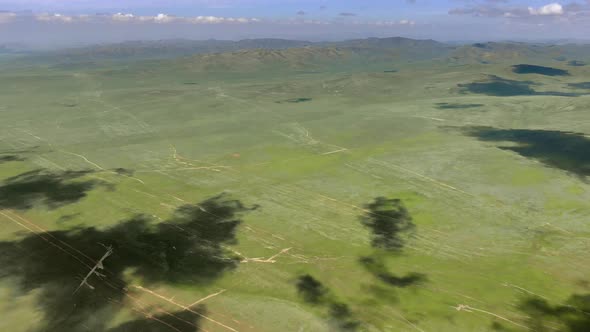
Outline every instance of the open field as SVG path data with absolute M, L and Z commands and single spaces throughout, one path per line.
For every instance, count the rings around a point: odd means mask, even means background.
M 590 109 L 590 67 L 546 61 L 538 65 L 567 69 L 570 75 L 554 76 L 517 72 L 508 64 L 452 64 L 442 61 L 344 66 L 324 71 L 257 71 L 236 73 L 187 66 L 184 60 L 160 60 L 103 68 L 34 66 L 2 69 L 0 87 L 0 330 L 7 331 L 565 331 L 590 330 Z

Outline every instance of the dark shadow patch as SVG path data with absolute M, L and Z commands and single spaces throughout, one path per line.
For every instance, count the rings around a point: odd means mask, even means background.
M 538 74 L 548 76 L 569 76 L 569 71 L 556 68 L 534 65 L 522 64 L 512 66 L 512 72 L 519 74 Z
M 484 141 L 500 142 L 505 141 L 517 143 L 517 146 L 499 146 L 500 149 L 513 151 L 525 157 L 537 160 L 551 167 L 561 169 L 579 176 L 590 176 L 590 139 L 583 134 L 579 133 L 545 130 L 511 129 L 500 129 L 489 127 L 472 127 L 464 130 L 465 133 L 478 139 Z
M 275 102 L 280 104 L 287 103 L 300 103 L 312 101 L 312 98 L 307 98 L 303 97 L 305 98 L 295 98 L 279 101 Z
M 78 104 L 74 103 L 63 103 L 62 105 L 65 107 L 72 108 L 78 106 Z
M 570 83 L 569 82 L 568 87 L 576 89 L 590 89 L 590 82 L 580 82 L 578 83 Z
M 579 332 L 585 332 L 590 331 L 590 293 L 583 295 L 573 295 L 562 305 L 551 305 L 545 299 L 537 298 L 530 298 L 523 301 L 519 306 L 522 311 L 526 313 L 528 317 L 528 325 L 530 330 L 540 332 L 557 330 L 554 328 L 549 328 L 548 326 L 554 327 L 555 323 L 560 324 L 563 329 L 556 329 L 560 331 Z
M 115 172 L 119 175 L 129 176 L 133 176 L 134 175 L 134 171 L 132 169 L 120 168 L 115 168 L 114 171 Z
M 567 57 L 565 56 L 558 56 L 553 58 L 554 60 L 562 62 L 567 61 Z
M 64 215 L 62 216 L 56 221 L 57 225 L 62 225 L 68 223 L 68 222 L 73 220 L 82 215 L 80 214 L 82 213 L 73 213 L 75 214 Z
M 436 103 L 436 107 L 439 109 L 464 109 L 477 108 L 485 106 L 484 104 L 469 104 L 449 103 Z
M 393 69 L 391 70 L 385 70 L 382 72 L 387 73 L 396 73 L 399 71 L 397 70 Z
M 196 332 L 200 331 L 200 323 L 202 316 L 206 314 L 206 309 L 204 305 L 192 310 L 198 314 L 188 311 L 166 312 L 156 315 L 151 315 L 147 313 L 142 313 L 147 317 L 124 323 L 114 328 L 108 330 L 108 332 L 160 332 L 165 331 L 188 332 Z
M 359 328 L 361 324 L 354 316 L 348 305 L 340 302 L 336 302 L 329 305 L 329 315 L 332 322 L 339 330 L 344 331 L 355 331 Z
M 389 272 L 386 267 L 384 263 L 379 258 L 373 257 L 361 257 L 359 261 L 364 268 L 370 273 L 377 278 L 383 282 L 391 286 L 398 287 L 402 288 L 421 284 L 427 281 L 426 275 L 419 273 L 411 273 L 405 276 L 399 277 Z
M 106 186 L 106 183 L 95 180 L 75 180 L 93 172 L 90 171 L 71 171 L 55 172 L 44 170 L 33 170 L 5 180 L 0 185 L 0 208 L 18 209 L 21 210 L 29 209 L 38 204 L 46 206 L 53 209 L 68 204 L 74 203 L 87 196 L 87 192 L 91 190 L 98 185 Z
M 9 162 L 18 161 L 23 161 L 24 159 L 16 155 L 0 155 L 0 164 Z
M 197 85 L 200 83 L 192 82 L 185 82 L 182 84 L 187 85 Z
M 505 97 L 514 96 L 552 96 L 573 97 L 577 97 L 583 94 L 552 91 L 537 92 L 530 86 L 537 85 L 531 81 L 519 81 L 506 79 L 490 74 L 486 80 L 463 84 L 457 84 L 463 94 L 464 93 L 484 94 L 484 95 Z
M 475 82 L 464 84 L 459 84 L 458 86 L 463 89 L 463 92 L 468 92 L 478 94 L 483 94 L 493 96 L 511 96 L 534 95 L 535 91 L 530 87 L 533 83 L 529 81 L 520 81 L 510 80 L 494 76 L 489 76 L 488 80 L 479 82 Z
M 130 274 L 138 278 L 148 285 L 161 282 L 196 285 L 209 283 L 237 266 L 240 259 L 225 247 L 236 242 L 235 231 L 241 220 L 237 217 L 240 213 L 250 210 L 237 201 L 228 199 L 224 196 L 218 196 L 194 205 L 186 205 L 178 208 L 173 217 L 167 221 L 158 223 L 144 216 L 139 216 L 103 230 L 92 227 L 81 228 L 65 231 L 54 231 L 28 235 L 20 240 L 9 242 L 0 242 L 0 277 L 14 281 L 16 290 L 24 294 L 37 290 L 38 307 L 43 311 L 44 316 L 39 330 L 68 332 L 81 331 L 107 331 L 107 325 L 121 309 L 134 295 L 135 289 L 126 283 L 125 275 Z M 141 326 L 150 327 L 152 322 L 135 321 L 121 326 Z M 163 323 L 157 331 L 173 331 Z M 113 253 L 99 263 L 109 247 Z M 19 219 L 13 212 L 5 212 L 11 217 Z M 89 273 L 95 266 L 97 273 Z M 188 321 L 194 318 L 181 316 Z M 126 331 L 123 329 L 113 329 L 113 331 Z
M 327 289 L 316 279 L 307 273 L 306 275 L 299 276 L 296 284 L 297 290 L 299 294 L 304 300 L 306 302 L 314 304 L 317 304 L 325 300 L 325 296 L 327 295 Z
M 362 224 L 370 229 L 373 237 L 371 242 L 373 247 L 394 251 L 398 251 L 402 249 L 404 244 L 403 234 L 414 229 L 415 226 L 409 213 L 400 199 L 388 199 L 384 197 L 378 197 L 371 203 L 364 206 L 367 211 L 365 215 L 360 217 Z
M 568 62 L 568 66 L 572 66 L 576 67 L 585 66 L 586 64 L 585 62 L 576 60 L 573 60 Z
M 337 300 L 333 294 L 319 280 L 308 274 L 306 274 L 298 277 L 296 285 L 298 293 L 306 303 L 314 305 L 319 305 L 326 308 L 330 323 L 334 326 L 336 330 L 343 331 L 355 331 L 361 326 L 361 322 L 354 318 L 354 315 L 347 304 Z
M 47 152 L 50 150 L 44 151 L 42 150 L 40 151 L 41 146 L 37 145 L 29 148 L 23 149 L 12 149 L 0 151 L 0 154 L 4 155 L 9 154 L 19 154 L 38 153 Z
M 492 331 L 504 331 L 506 332 L 511 331 L 499 322 L 496 321 L 492 322 L 492 323 L 490 327 Z
M 476 48 L 486 49 L 490 48 L 488 44 L 482 43 L 475 43 L 471 45 Z

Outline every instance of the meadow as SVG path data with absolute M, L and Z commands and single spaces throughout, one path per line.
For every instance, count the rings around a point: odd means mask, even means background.
M 590 67 L 551 60 L 535 61 L 541 67 L 513 67 L 527 62 L 466 63 L 438 60 L 355 62 L 328 67 L 323 64 L 308 70 L 247 63 L 238 71 L 230 64 L 206 66 L 187 58 L 87 65 L 2 65 L 0 79 L 0 330 L 7 331 L 431 331 L 590 331 L 590 182 L 590 88 Z

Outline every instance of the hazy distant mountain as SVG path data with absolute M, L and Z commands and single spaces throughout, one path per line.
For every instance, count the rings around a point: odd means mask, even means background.
M 3 43 L 5 44 L 0 44 L 0 54 L 26 54 L 30 52 L 29 48 L 22 44 L 16 43 Z
M 590 56 L 590 45 L 568 44 L 564 45 L 505 42 L 500 43 L 496 42 L 489 42 L 487 43 L 475 43 L 458 47 L 449 55 L 449 61 L 460 63 L 497 63 L 521 61 L 546 61 L 550 60 L 561 61 L 566 61 L 579 60 Z
M 170 58 L 195 55 L 196 54 L 231 52 L 244 49 L 253 49 L 257 48 L 272 49 L 281 49 L 293 47 L 303 47 L 312 43 L 304 41 L 300 41 L 277 39 L 249 39 L 237 41 L 211 40 L 198 41 L 188 40 L 177 39 L 173 40 L 145 41 L 134 41 L 112 44 L 105 44 L 89 46 L 77 48 L 72 48 L 36 54 L 38 58 L 45 58 L 49 59 L 53 57 L 59 58 L 66 61 L 83 61 L 141 59 L 153 59 Z
M 427 60 L 438 60 L 458 64 L 485 63 L 528 63 L 537 61 L 558 61 L 575 65 L 587 62 L 590 51 L 590 45 L 570 44 L 565 45 L 537 44 L 517 42 L 498 42 L 476 43 L 465 45 L 450 45 L 431 40 L 417 40 L 399 37 L 358 39 L 335 42 L 315 42 L 279 39 L 249 39 L 237 41 L 211 40 L 200 41 L 186 40 L 136 41 L 113 44 L 98 45 L 40 53 L 27 57 L 27 61 L 57 65 L 61 68 L 76 68 L 78 63 L 86 66 L 97 65 L 105 61 L 135 61 L 153 59 L 175 59 L 192 70 L 204 71 L 208 70 L 225 71 L 251 71 L 267 66 L 274 66 L 278 69 L 310 69 L 323 66 L 344 66 L 352 64 L 361 64 L 366 66 L 394 64 L 396 62 L 411 62 Z
M 55 51 L 39 53 L 35 56 L 37 59 L 56 60 L 73 62 L 84 61 L 140 59 L 160 59 L 216 53 L 234 52 L 244 50 L 262 49 L 269 50 L 280 50 L 294 48 L 313 47 L 317 50 L 324 47 L 346 49 L 361 53 L 371 50 L 403 50 L 407 53 L 413 53 L 417 56 L 426 55 L 429 59 L 432 53 L 448 49 L 450 46 L 431 40 L 416 40 L 398 37 L 392 38 L 374 38 L 351 40 L 339 42 L 315 42 L 278 39 L 249 39 L 237 41 L 211 40 L 198 41 L 188 40 L 133 41 L 113 44 L 96 45 L 77 48 L 72 48 Z

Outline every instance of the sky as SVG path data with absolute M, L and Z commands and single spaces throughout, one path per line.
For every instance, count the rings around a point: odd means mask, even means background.
M 45 47 L 112 42 L 177 38 L 192 39 L 209 39 L 282 38 L 312 40 L 337 40 L 353 38 L 397 36 L 444 41 L 458 41 L 590 39 L 590 0 L 555 1 L 547 0 L 0 0 L 0 43 L 17 43 Z

